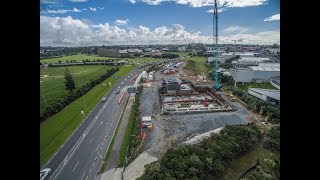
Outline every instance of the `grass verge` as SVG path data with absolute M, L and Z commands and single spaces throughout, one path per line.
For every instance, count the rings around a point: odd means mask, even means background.
M 122 113 L 120 117 L 120 121 L 118 123 L 114 134 L 113 135 L 112 140 L 109 147 L 108 148 L 107 152 L 102 165 L 100 171 L 100 172 L 104 172 L 106 166 L 105 165 L 105 164 L 108 160 L 109 156 L 110 156 L 114 141 L 117 134 L 119 128 L 121 124 L 123 115 L 127 106 L 130 96 L 130 94 L 127 99 L 126 103 L 122 111 Z
M 138 119 L 138 111 L 139 111 L 138 107 L 139 102 L 139 98 L 136 97 L 130 113 L 128 124 L 125 134 L 122 141 L 119 157 L 119 162 L 118 166 L 121 167 L 124 165 L 127 154 L 132 150 L 129 149 L 130 139 L 135 137 L 131 134 L 132 129 L 134 125 L 135 120 Z M 138 138 L 140 138 L 139 136 Z
M 119 71 L 115 73 L 119 78 L 115 79 L 114 80 L 113 76 L 107 79 L 92 89 L 82 97 L 79 98 L 66 107 L 58 113 L 50 117 L 45 121 L 40 124 L 40 166 L 46 163 L 51 157 L 68 138 L 79 126 L 81 122 L 85 119 L 80 112 L 84 109 L 83 99 L 85 99 L 87 110 L 84 115 L 87 116 L 101 99 L 110 89 L 109 82 L 113 85 L 123 76 L 137 67 L 136 65 L 125 65 L 121 66 Z M 107 86 L 103 86 L 103 84 L 107 84 Z

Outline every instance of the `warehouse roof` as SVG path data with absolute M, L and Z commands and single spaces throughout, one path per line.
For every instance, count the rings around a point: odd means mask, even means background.
M 280 63 L 259 63 L 259 66 L 264 67 L 271 67 L 280 68 Z
M 250 91 L 250 90 L 257 93 L 262 94 L 277 100 L 280 100 L 280 90 L 274 89 L 269 89 L 253 88 L 248 88 L 248 91 Z
M 280 68 L 274 67 L 268 67 L 254 66 L 250 66 L 250 68 L 254 71 L 280 71 Z
M 246 61 L 255 60 L 268 61 L 270 61 L 270 58 L 266 57 L 268 58 L 262 57 L 244 57 L 238 60 L 248 60 Z

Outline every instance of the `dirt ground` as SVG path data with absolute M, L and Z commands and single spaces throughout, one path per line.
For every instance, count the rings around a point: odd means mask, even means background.
M 158 71 L 153 74 L 155 78 L 154 82 L 150 82 L 150 86 L 143 89 L 140 99 L 141 104 L 140 109 L 142 116 L 152 116 L 153 130 L 143 129 L 148 134 L 142 147 L 142 151 L 148 151 L 148 153 L 158 158 L 160 158 L 168 149 L 177 145 L 187 140 L 188 137 L 197 133 L 202 133 L 216 129 L 226 125 L 241 124 L 247 124 L 246 118 L 250 112 L 237 102 L 229 102 L 239 109 L 233 112 L 221 112 L 186 115 L 160 115 L 160 102 L 158 92 L 158 88 L 162 78 L 176 76 L 180 78 L 180 73 L 185 73 L 180 68 L 179 72 L 168 76 Z

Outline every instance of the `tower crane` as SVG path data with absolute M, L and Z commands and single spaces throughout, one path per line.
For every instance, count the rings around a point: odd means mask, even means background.
M 213 88 L 217 91 L 220 91 L 221 87 L 221 84 L 218 71 L 219 66 L 218 61 L 218 15 L 217 4 L 217 0 L 215 0 L 214 3 L 213 23 L 213 41 L 214 51 L 213 55 L 214 63 L 214 84 Z

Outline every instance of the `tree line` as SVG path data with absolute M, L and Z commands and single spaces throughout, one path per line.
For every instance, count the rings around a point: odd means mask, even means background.
M 65 107 L 83 95 L 89 91 L 94 87 L 103 81 L 111 76 L 116 72 L 119 71 L 119 67 L 115 67 L 117 68 L 112 68 L 107 70 L 107 72 L 95 80 L 92 80 L 86 84 L 79 88 L 75 89 L 74 85 L 75 84 L 71 82 L 73 78 L 67 77 L 66 78 L 66 84 L 67 90 L 71 90 L 70 91 L 67 96 L 47 106 L 44 111 L 40 114 L 40 122 L 44 121 L 44 120 L 53 115 L 59 112 Z
M 219 134 L 214 134 L 209 138 L 196 145 L 185 145 L 179 146 L 173 149 L 169 149 L 160 160 L 152 163 L 146 166 L 146 170 L 144 174 L 141 178 L 142 180 L 167 179 L 216 179 L 223 174 L 225 168 L 231 160 L 240 156 L 247 152 L 252 148 L 256 146 L 262 137 L 262 133 L 259 127 L 255 125 L 251 126 L 239 125 L 235 125 L 231 126 L 227 125 Z
M 280 125 L 276 125 L 271 127 L 270 131 L 268 131 L 264 140 L 263 141 L 263 147 L 272 151 L 280 153 Z

